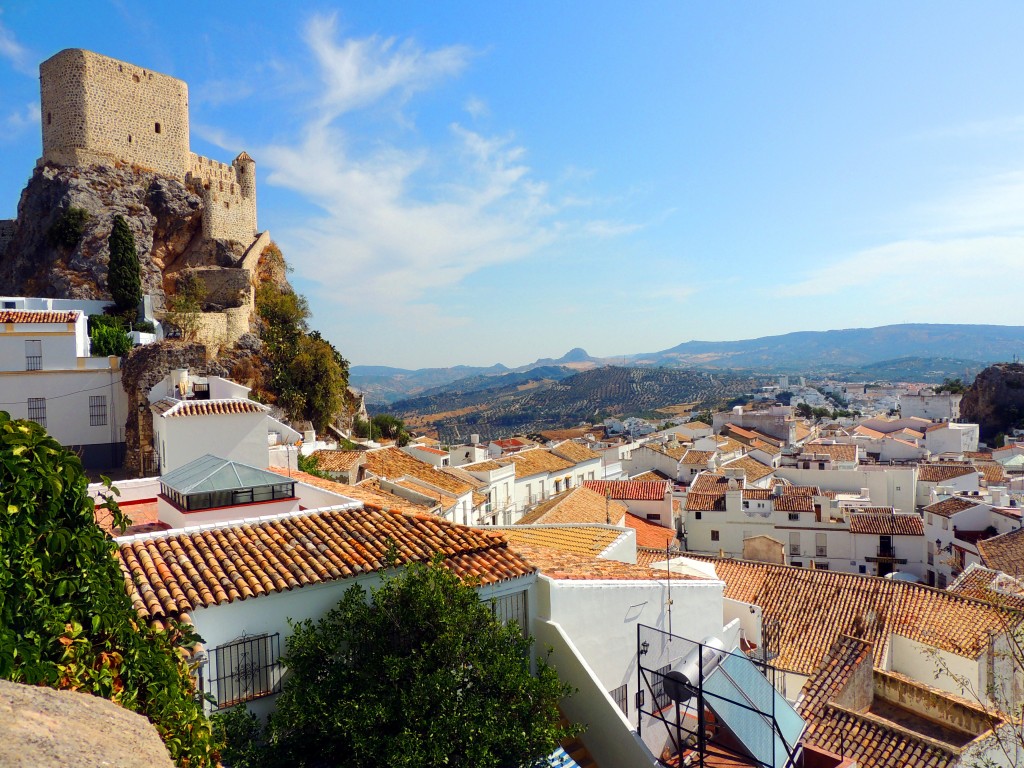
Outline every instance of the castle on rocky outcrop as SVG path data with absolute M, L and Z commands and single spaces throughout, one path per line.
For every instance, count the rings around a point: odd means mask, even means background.
M 81 49 L 66 49 L 40 64 L 42 134 L 43 154 L 38 163 L 71 166 L 85 166 L 100 163 L 124 163 L 180 180 L 201 192 L 205 205 L 202 233 L 210 239 L 234 240 L 247 247 L 257 236 L 255 161 L 244 151 L 229 165 L 190 152 L 189 137 L 188 86 L 181 80 Z
M 67 293 L 92 283 L 101 293 L 105 286 L 106 239 L 115 213 L 124 215 L 135 233 L 156 317 L 163 320 L 165 289 L 173 294 L 181 276 L 191 274 L 201 279 L 206 291 L 204 310 L 197 324 L 196 337 L 213 350 L 234 343 L 251 329 L 259 259 L 270 243 L 269 232 L 257 232 L 255 161 L 243 151 L 228 165 L 190 151 L 188 86 L 184 81 L 83 49 L 65 49 L 40 64 L 42 155 L 23 198 L 26 220 L 0 220 L 0 266 L 6 260 L 4 279 L 23 285 L 40 284 L 39 276 L 47 269 L 63 270 L 63 284 L 42 280 L 43 288 L 55 297 L 78 298 Z M 46 227 L 68 207 L 91 205 L 89 230 L 75 254 L 56 254 L 46 240 Z M 152 198 L 152 177 L 170 180 Z M 58 175 L 64 182 L 44 192 L 40 188 Z M 119 195 L 111 187 L 131 187 L 136 179 L 138 188 Z M 96 210 L 106 203 L 108 212 Z M 80 185 L 66 181 L 84 179 Z

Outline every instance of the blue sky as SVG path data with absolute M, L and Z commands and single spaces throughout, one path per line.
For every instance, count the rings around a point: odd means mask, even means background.
M 1000 291 L 1024 265 L 1024 112 L 1018 74 L 1024 69 L 1024 3 L 897 3 L 306 3 L 299 10 L 269 3 L 0 2 L 0 218 L 14 217 L 18 197 L 40 152 L 37 63 L 65 47 L 83 47 L 181 78 L 190 85 L 192 150 L 227 162 L 244 148 L 257 162 L 260 228 L 268 228 L 294 268 L 293 283 L 311 300 L 313 322 L 354 363 L 409 367 L 527 362 L 581 346 L 598 357 L 658 350 L 692 339 L 725 340 L 788 332 L 915 322 L 1022 323 L 1013 292 Z

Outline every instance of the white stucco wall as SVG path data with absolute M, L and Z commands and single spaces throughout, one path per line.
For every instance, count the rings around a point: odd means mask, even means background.
M 974 700 L 970 689 L 960 684 L 957 679 L 969 682 L 975 691 L 983 691 L 983 675 L 984 657 L 976 660 L 955 655 L 893 633 L 890 637 L 890 657 L 887 669 L 903 674 L 948 692 Z
M 868 488 L 873 506 L 891 506 L 900 511 L 914 511 L 916 502 L 915 495 L 916 467 L 880 467 L 872 470 L 863 468 L 856 470 L 806 470 L 791 468 L 778 468 L 775 475 L 798 485 L 815 485 L 824 490 L 851 493 L 859 492 L 863 488 Z
M 207 454 L 249 465 L 261 469 L 269 467 L 268 416 L 264 413 L 242 413 L 196 416 L 180 416 L 162 417 L 154 414 L 154 437 L 157 442 L 155 447 L 160 454 L 162 474 L 171 471 Z

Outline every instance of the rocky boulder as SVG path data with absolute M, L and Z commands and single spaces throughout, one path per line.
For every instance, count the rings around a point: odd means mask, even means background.
M 41 768 L 47 766 L 75 766 L 79 768 L 134 768 L 141 765 L 150 768 L 173 768 L 173 763 L 153 725 L 143 716 L 130 712 L 109 701 L 86 694 L 0 681 L 0 765 L 10 768 Z
M 968 389 L 960 403 L 961 417 L 965 422 L 979 423 L 981 438 L 988 440 L 1001 433 L 1005 433 L 1024 422 L 1024 363 L 998 363 L 983 370 Z

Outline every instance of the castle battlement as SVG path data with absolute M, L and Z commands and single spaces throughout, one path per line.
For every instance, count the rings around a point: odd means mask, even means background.
M 186 182 L 196 182 L 205 204 L 202 230 L 208 238 L 234 240 L 248 247 L 257 235 L 255 162 L 243 152 L 229 165 L 190 152 L 189 135 L 188 87 L 184 81 L 82 49 L 65 49 L 42 63 L 40 69 L 43 154 L 40 163 L 80 167 L 96 164 L 126 163 Z

